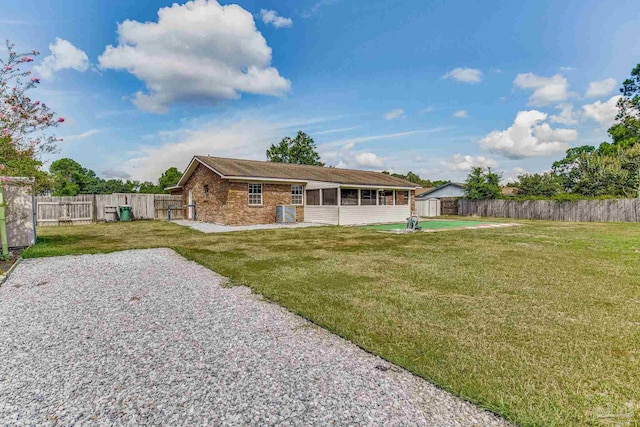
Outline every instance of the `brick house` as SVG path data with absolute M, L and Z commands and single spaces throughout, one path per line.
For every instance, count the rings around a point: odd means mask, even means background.
M 278 206 L 293 206 L 296 222 L 313 222 L 337 225 L 350 225 L 404 221 L 415 209 L 415 184 L 383 173 L 357 170 L 202 156 L 195 156 L 190 163 L 176 186 L 167 189 L 173 194 L 182 194 L 189 219 L 228 225 L 268 224 L 276 222 L 276 211 Z

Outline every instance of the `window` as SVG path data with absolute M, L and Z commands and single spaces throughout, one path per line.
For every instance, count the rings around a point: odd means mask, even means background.
M 337 201 L 337 190 L 338 189 L 335 188 L 331 189 L 323 189 L 322 192 L 322 205 L 329 205 L 334 206 L 338 204 Z
M 204 185 L 204 187 L 205 199 L 209 199 L 209 187 L 208 185 Z
M 341 205 L 346 206 L 357 206 L 358 204 L 358 190 L 356 189 L 341 189 Z
M 376 190 L 361 190 L 361 205 L 376 205 Z
M 383 191 L 379 191 L 379 205 L 392 205 L 393 203 L 393 191 L 387 191 L 381 190 Z
M 306 204 L 309 205 L 316 206 L 320 205 L 320 190 L 318 189 L 316 190 L 307 190 L 306 193 Z
M 291 203 L 294 205 L 303 205 L 303 186 L 301 185 L 292 185 L 291 188 Z
M 409 203 L 409 191 L 396 191 L 396 205 L 408 205 Z
M 262 184 L 257 184 L 250 183 L 248 186 L 248 201 L 249 205 L 262 205 Z

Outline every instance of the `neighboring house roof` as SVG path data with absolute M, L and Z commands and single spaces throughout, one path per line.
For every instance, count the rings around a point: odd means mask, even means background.
M 502 187 L 501 190 L 501 194 L 507 196 L 512 196 L 517 195 L 518 191 L 519 190 L 515 187 Z
M 422 188 L 417 188 L 415 191 L 415 195 L 416 197 L 420 195 L 430 191 L 434 189 L 434 187 L 424 187 Z
M 226 179 L 237 179 L 258 180 L 262 179 L 298 182 L 317 181 L 328 182 L 346 185 L 355 185 L 391 187 L 416 188 L 416 184 L 385 174 L 378 172 L 305 165 L 248 160 L 203 156 L 195 156 L 177 185 L 182 187 L 199 162 Z
M 461 183 L 450 182 L 434 188 L 428 190 L 420 194 L 419 198 L 425 198 L 429 195 L 449 186 L 453 186 L 462 189 L 463 189 L 467 186 L 465 184 Z M 416 197 L 418 197 L 417 194 Z

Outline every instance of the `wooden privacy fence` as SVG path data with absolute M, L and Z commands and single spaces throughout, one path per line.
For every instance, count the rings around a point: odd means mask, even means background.
M 595 200 L 563 201 L 539 200 L 518 201 L 514 200 L 473 200 L 459 199 L 458 204 L 458 214 L 464 216 L 472 216 L 532 219 L 559 221 L 602 222 L 640 222 L 640 199 L 617 199 Z
M 65 197 L 43 196 L 36 196 L 36 218 L 38 226 L 57 225 L 67 225 L 88 224 L 94 222 L 106 220 L 106 207 L 112 206 L 131 205 L 133 219 L 167 219 L 167 206 L 173 206 L 171 214 L 172 219 L 184 219 L 184 211 L 182 207 L 182 196 L 176 196 L 160 194 L 115 193 L 104 195 L 81 195 Z
M 169 207 L 171 210 L 171 219 L 185 219 L 185 211 L 182 207 L 182 196 L 167 195 L 163 194 L 157 194 L 154 200 L 154 219 L 167 219 Z

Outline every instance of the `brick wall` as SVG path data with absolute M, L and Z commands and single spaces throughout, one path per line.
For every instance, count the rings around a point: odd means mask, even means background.
M 243 225 L 276 223 L 276 205 L 291 205 L 291 184 L 284 184 L 262 183 L 263 204 L 259 206 L 249 206 L 248 201 L 248 182 L 233 182 L 221 178 L 203 165 L 199 164 L 184 186 L 183 198 L 186 205 L 188 201 L 188 192 L 192 189 L 192 198 L 196 202 L 197 220 L 228 225 Z M 304 222 L 304 206 L 296 206 L 297 222 Z M 205 185 L 208 185 L 209 197 L 205 197 Z
M 415 190 L 410 190 L 410 212 L 413 213 L 415 212 L 415 207 L 416 209 L 415 202 Z

